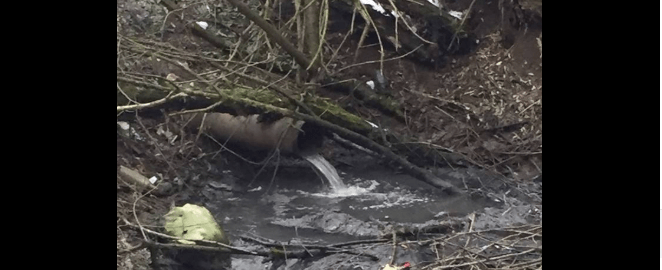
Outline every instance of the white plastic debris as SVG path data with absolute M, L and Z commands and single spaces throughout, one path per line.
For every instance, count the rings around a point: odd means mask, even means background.
M 373 128 L 377 128 L 379 127 L 375 124 L 366 120 L 366 122 L 372 126 Z
M 248 192 L 252 192 L 259 191 L 263 188 L 260 186 L 259 186 L 256 188 L 248 190 Z
M 118 130 L 118 132 L 121 136 L 129 138 L 130 136 L 131 138 L 131 129 L 130 125 L 127 122 L 119 121 L 117 123 L 118 127 L 119 125 L 120 130 Z
M 195 23 L 197 24 L 202 28 L 206 30 L 206 29 L 208 26 L 208 24 L 207 23 L 203 21 L 200 21 Z
M 126 122 L 121 121 L 117 122 L 117 125 L 123 130 L 129 130 L 130 127 L 128 123 Z
M 386 10 L 378 3 L 372 0 L 360 0 L 361 3 L 365 5 L 370 5 L 374 10 L 379 12 L 383 14 L 385 14 Z
M 452 11 L 452 10 L 448 12 L 449 14 L 450 15 L 458 19 L 462 19 L 463 13 L 458 11 Z
M 370 87 L 370 88 L 374 90 L 375 86 L 375 83 L 371 80 L 365 83 Z
M 439 3 L 438 0 L 428 0 L 428 2 L 435 6 L 439 7 Z
M 156 176 L 154 176 L 150 178 L 149 181 L 151 184 L 155 184 L 158 179 Z

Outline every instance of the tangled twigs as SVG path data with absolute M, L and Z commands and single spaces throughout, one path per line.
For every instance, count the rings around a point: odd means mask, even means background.
M 373 255 L 357 252 L 351 250 L 341 249 L 331 246 L 325 246 L 317 247 L 307 246 L 308 249 L 319 249 L 312 251 L 308 250 L 292 251 L 288 251 L 272 248 L 267 251 L 263 250 L 250 250 L 214 241 L 202 240 L 189 240 L 197 243 L 199 245 L 192 245 L 172 243 L 160 243 L 155 241 L 144 239 L 141 245 L 122 251 L 124 253 L 130 252 L 145 247 L 166 248 L 188 250 L 210 251 L 214 252 L 223 253 L 237 254 L 258 256 L 272 258 L 304 258 L 322 256 L 338 253 L 343 253 L 367 257 L 373 260 L 379 260 L 379 258 Z M 169 240 L 183 240 L 180 238 L 171 236 L 150 230 L 146 228 L 136 225 L 124 220 L 124 224 L 135 230 L 141 230 L 148 234 Z M 282 247 L 282 245 L 263 245 L 266 247 Z
M 265 86 L 275 91 L 279 94 L 286 98 L 295 105 L 300 107 L 304 109 L 304 110 L 312 115 L 314 115 L 313 111 L 306 105 L 300 101 L 292 97 L 287 93 L 288 91 L 272 83 L 267 82 L 258 78 L 243 74 L 244 73 L 236 73 L 237 76 L 260 84 Z M 222 70 L 230 72 L 230 70 L 220 65 L 215 63 L 211 63 L 211 65 Z
M 497 256 L 490 257 L 485 259 L 477 260 L 473 260 L 469 257 L 470 261 L 465 263 L 456 264 L 440 265 L 442 266 L 432 267 L 428 268 L 428 267 L 422 269 L 428 269 L 437 270 L 457 268 L 467 266 L 484 263 L 492 261 L 496 261 L 527 254 L 532 252 L 537 249 L 530 249 L 519 253 L 508 254 Z M 443 264 L 447 260 L 443 260 L 438 264 Z M 537 261 L 542 262 L 541 258 Z M 531 264 L 531 261 L 526 263 Z M 454 260 L 457 258 L 451 258 Z
M 133 79 L 121 76 L 117 76 L 117 81 L 120 81 L 133 84 L 133 85 L 145 87 L 153 89 L 160 90 L 166 92 L 170 92 L 177 89 L 172 89 L 158 85 L 149 83 L 142 81 L 140 81 Z
M 275 27 L 266 21 L 247 6 L 238 0 L 229 0 L 238 10 L 241 13 L 260 27 L 262 28 L 269 38 L 277 43 L 289 54 L 293 57 L 299 66 L 304 67 L 310 67 L 306 70 L 311 70 L 311 77 L 313 82 L 323 82 L 323 84 L 329 84 L 338 82 L 339 80 L 328 75 L 324 68 L 325 66 L 316 61 L 314 62 L 310 60 L 292 44 L 281 35 Z M 367 91 L 367 86 L 361 86 L 353 92 L 359 99 L 366 100 L 368 105 L 393 116 L 401 122 L 404 118 L 401 111 L 397 109 L 391 109 L 395 106 L 389 103 L 388 99 L 384 100 L 380 99 L 374 95 Z M 355 86 L 351 85 L 342 84 L 345 91 L 351 89 Z M 383 61 L 384 50 L 382 49 L 380 61 Z
M 289 54 L 294 57 L 295 61 L 302 67 L 307 67 L 311 65 L 311 61 L 300 51 L 296 49 L 296 47 L 283 37 L 275 27 L 269 23 L 253 11 L 247 6 L 243 3 L 238 0 L 229 0 L 238 10 L 241 13 L 256 24 L 263 29 L 269 38 L 279 44 Z
M 372 140 L 367 137 L 352 130 L 329 122 L 313 114 L 305 114 L 247 98 L 239 96 L 232 91 L 222 91 L 219 87 L 192 70 L 187 64 L 165 57 L 158 52 L 154 52 L 143 48 L 127 48 L 133 52 L 139 54 L 143 57 L 148 56 L 155 57 L 167 63 L 180 68 L 198 81 L 196 82 L 214 90 L 209 92 L 193 90 L 187 87 L 178 88 L 173 82 L 165 79 L 165 83 L 169 83 L 175 87 L 164 87 L 156 84 L 118 76 L 118 81 L 124 81 L 135 85 L 162 90 L 167 93 L 172 91 L 181 92 L 191 96 L 202 96 L 208 98 L 213 101 L 233 102 L 241 104 L 244 106 L 277 113 L 284 116 L 291 117 L 303 120 L 307 122 L 316 124 L 324 129 L 335 133 L 359 145 L 385 157 L 386 159 L 394 162 L 400 165 L 404 171 L 417 178 L 435 187 L 447 190 L 450 193 L 465 193 L 448 182 L 437 177 L 428 171 L 413 164 L 403 157 L 395 153 L 390 149 Z M 271 84 L 267 84 L 271 88 L 279 92 L 285 93 L 284 89 L 277 89 Z M 304 108 L 299 101 L 288 97 L 290 101 Z M 253 79 L 248 76 L 244 76 L 245 79 Z
M 433 239 L 406 241 L 399 243 L 403 245 L 430 245 L 433 250 L 443 246 L 445 251 L 443 259 L 439 258 L 433 263 L 423 267 L 420 269 L 471 269 L 477 267 L 481 269 L 537 269 L 542 263 L 542 226 L 526 226 L 481 230 L 473 230 L 474 216 L 471 215 L 471 224 L 467 231 L 454 233 Z
M 338 135 L 350 140 L 361 146 L 369 149 L 385 157 L 389 160 L 397 163 L 401 165 L 404 171 L 407 171 L 411 175 L 435 187 L 444 189 L 450 193 L 465 193 L 451 184 L 435 176 L 430 172 L 411 163 L 403 157 L 396 154 L 390 149 L 377 143 L 365 136 L 344 127 L 333 124 L 315 115 L 304 114 L 294 111 L 278 107 L 242 97 L 237 97 L 229 93 L 225 94 L 216 86 L 208 82 L 198 74 L 194 72 L 189 68 L 181 63 L 167 58 L 163 58 L 157 53 L 145 51 L 145 55 L 155 56 L 167 62 L 180 67 L 188 73 L 199 80 L 203 84 L 216 89 L 217 96 L 211 93 L 189 90 L 182 88 L 178 90 L 190 95 L 201 95 L 216 100 L 232 100 L 246 105 L 264 110 L 278 113 L 282 115 L 303 120 L 307 122 L 314 123 L 327 130 L 337 133 Z M 140 82 L 144 86 L 153 86 L 151 84 Z M 124 79 L 126 81 L 136 82 L 134 80 Z M 173 90 L 163 87 L 159 87 L 167 89 L 168 92 Z M 171 81 L 165 81 L 174 84 Z

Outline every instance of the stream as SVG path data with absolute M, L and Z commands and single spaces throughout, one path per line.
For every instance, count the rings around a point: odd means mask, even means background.
M 525 208 L 518 210 L 509 210 L 509 216 L 502 215 L 503 200 L 483 198 L 472 196 L 457 196 L 451 197 L 407 175 L 394 173 L 387 168 L 375 165 L 368 168 L 344 166 L 337 170 L 319 155 L 305 156 L 315 169 L 305 167 L 281 168 L 274 178 L 271 173 L 265 173 L 254 181 L 250 187 L 244 187 L 238 192 L 230 192 L 218 188 L 218 184 L 213 181 L 203 189 L 202 194 L 206 199 L 204 205 L 212 212 L 235 243 L 251 244 L 240 240 L 240 236 L 261 237 L 289 243 L 327 244 L 379 237 L 386 224 L 421 224 L 450 217 L 463 217 L 471 213 L 494 209 L 491 218 L 484 224 L 502 222 L 526 223 L 522 216 L 530 215 L 522 211 L 531 211 L 526 204 L 520 203 Z M 265 269 L 261 258 L 237 256 L 233 258 L 233 269 Z M 228 182 L 228 176 L 241 186 L 245 182 L 233 176 L 231 171 L 224 171 L 225 179 L 218 182 Z M 458 172 L 449 172 L 447 177 L 461 178 L 463 174 Z M 286 269 L 324 269 L 300 266 Z M 383 256 L 388 257 L 388 253 L 385 249 Z M 334 260 L 326 257 L 321 261 Z M 378 269 L 371 266 L 364 269 Z

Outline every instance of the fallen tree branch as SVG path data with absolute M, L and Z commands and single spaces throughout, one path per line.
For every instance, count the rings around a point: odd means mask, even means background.
M 303 248 L 306 253 L 310 253 L 311 256 L 314 256 L 314 252 L 310 252 L 309 249 L 314 249 L 318 250 L 323 253 L 342 253 L 360 256 L 368 257 L 378 262 L 379 258 L 373 255 L 340 248 L 332 245 L 313 245 L 305 244 L 295 245 L 276 242 L 266 242 L 252 237 L 242 236 L 241 239 L 262 245 L 266 247 L 287 249 L 290 248 Z M 288 259 L 291 255 L 287 255 Z
M 143 103 L 132 105 L 121 106 L 117 106 L 117 112 L 119 112 L 129 110 L 136 110 L 153 107 L 164 104 L 168 101 L 177 98 L 179 98 L 189 96 L 184 93 L 181 93 L 181 92 L 171 96 L 170 94 L 164 98 L 151 102 L 147 103 Z
M 306 247 L 314 247 L 312 248 L 318 247 L 339 248 L 341 247 L 357 245 L 373 244 L 380 243 L 385 243 L 389 241 L 388 239 L 370 239 L 368 240 L 359 240 L 340 243 L 332 244 L 325 246 L 310 245 L 306 245 Z M 257 239 L 243 236 L 242 239 L 250 241 L 256 241 L 262 243 L 268 243 Z M 280 247 L 284 244 L 273 244 L 278 246 Z M 286 247 L 291 246 L 293 245 L 285 244 Z
M 344 250 L 332 247 L 320 246 L 322 247 L 308 247 L 319 250 L 311 252 L 307 250 L 299 251 L 286 251 L 273 248 L 268 251 L 254 251 L 229 245 L 214 241 L 204 240 L 197 240 L 185 239 L 194 242 L 199 245 L 192 245 L 172 243 L 161 243 L 149 240 L 143 240 L 142 244 L 129 250 L 133 250 L 146 246 L 162 248 L 190 250 L 209 251 L 223 253 L 237 254 L 258 256 L 272 258 L 305 258 L 328 255 L 338 253 L 343 253 L 367 257 L 378 262 L 379 258 L 373 255 L 361 253 L 349 250 Z M 124 220 L 125 224 L 131 228 L 138 231 L 142 229 L 145 233 L 170 240 L 182 240 L 183 238 L 176 237 L 153 231 L 143 227 L 136 225 Z M 125 249 L 124 253 L 130 251 Z
M 296 251 L 286 251 L 274 248 L 269 251 L 261 251 L 245 252 L 234 250 L 229 250 L 222 247 L 213 247 L 196 245 L 178 244 L 166 244 L 147 240 L 143 240 L 145 245 L 162 249 L 172 249 L 189 250 L 208 251 L 222 253 L 249 255 L 271 258 L 300 258 L 298 259 L 330 255 L 337 253 L 344 253 L 353 255 L 369 257 L 372 261 L 377 261 L 380 259 L 373 255 L 355 252 L 347 250 L 325 250 L 323 249 L 310 251 L 306 250 Z
M 330 245 L 330 246 L 334 247 L 338 247 L 354 245 L 368 244 L 381 243 L 388 242 L 388 240 L 386 239 L 374 239 L 370 240 L 360 240 L 347 242 L 334 244 Z

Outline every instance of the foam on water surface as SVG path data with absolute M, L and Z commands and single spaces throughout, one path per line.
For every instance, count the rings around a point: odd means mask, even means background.
M 369 196 L 379 194 L 377 193 L 370 193 L 380 184 L 372 179 L 368 187 L 363 187 L 356 185 L 351 185 L 336 189 L 332 189 L 330 192 L 314 193 L 310 194 L 311 196 L 331 198 L 335 198 L 350 197 L 364 195 Z

